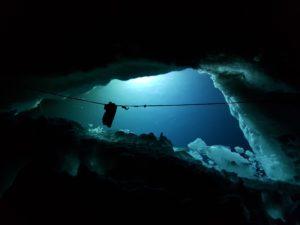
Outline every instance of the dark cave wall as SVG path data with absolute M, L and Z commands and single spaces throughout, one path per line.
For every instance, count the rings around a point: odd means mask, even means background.
M 84 71 L 102 67 L 122 59 L 147 59 L 171 65 L 190 67 L 196 67 L 202 59 L 209 55 L 222 54 L 240 56 L 251 62 L 255 57 L 259 58 L 263 67 L 273 71 L 273 75 L 285 81 L 294 81 L 293 76 L 281 73 L 288 70 L 299 72 L 297 64 L 299 60 L 299 32 L 298 28 L 299 14 L 299 7 L 295 1 L 263 1 L 255 0 L 242 2 L 235 0 L 230 0 L 225 2 L 216 0 L 196 2 L 188 0 L 175 2 L 170 0 L 162 1 L 154 0 L 141 3 L 136 0 L 132 0 L 124 2 L 119 0 L 107 1 L 102 1 L 96 4 L 89 1 L 82 3 L 54 1 L 45 1 L 41 3 L 35 0 L 26 1 L 22 0 L 14 0 L 16 10 L 20 13 L 1 16 L 1 56 L 6 79 L 14 75 L 20 78 L 25 75 L 48 76 L 52 77 L 79 71 Z
M 262 192 L 268 204 L 276 203 L 280 205 L 279 210 L 283 211 L 287 224 L 297 224 L 297 210 L 299 210 L 299 187 L 279 182 L 272 182 L 266 183 L 255 180 L 241 179 L 232 174 L 208 169 L 191 159 L 183 159 L 174 153 L 169 141 L 164 137 L 157 138 L 152 134 L 140 136 L 118 132 L 112 134 L 118 141 L 114 143 L 89 136 L 79 124 L 63 119 L 31 118 L 27 112 L 16 117 L 10 114 L 0 114 L 2 127 L 0 131 L 6 144 L 11 147 L 10 151 L 1 150 L 1 166 L 5 160 L 17 164 L 21 161 L 26 161 L 18 171 L 11 171 L 17 173 L 16 178 L 3 194 L 0 200 L 0 224 L 38 224 L 42 223 L 49 224 L 65 222 L 66 223 L 105 222 L 117 223 L 120 218 L 124 222 L 139 223 L 144 222 L 145 218 L 153 223 L 164 221 L 173 222 L 183 221 L 194 222 L 196 214 L 198 219 L 207 224 L 248 224 L 277 225 L 282 223 L 272 219 L 266 214 L 265 203 L 261 197 Z M 70 174 L 68 169 L 64 170 L 67 156 L 73 154 L 81 161 L 76 176 Z M 8 168 L 1 168 L 1 172 L 8 172 Z M 101 168 L 100 173 L 96 168 L 98 163 Z
M 162 2 L 157 0 L 140 2 L 136 0 L 132 0 L 124 2 L 119 0 L 107 1 L 102 1 L 96 4 L 89 1 L 83 3 L 52 1 L 39 2 L 35 0 L 15 0 L 13 4 L 3 4 L 3 9 L 7 7 L 6 14 L 1 15 L 1 30 L 0 53 L 1 59 L 0 95 L 16 97 L 21 88 L 29 84 L 34 86 L 39 84 L 40 79 L 48 79 L 49 83 L 53 82 L 58 89 L 64 89 L 63 85 L 59 86 L 56 81 L 72 74 L 103 69 L 102 80 L 109 80 L 111 70 L 105 68 L 118 62 L 144 60 L 160 64 L 165 69 L 152 70 L 152 74 L 164 71 L 169 71 L 178 68 L 196 68 L 204 61 L 211 60 L 219 62 L 231 62 L 233 58 L 241 58 L 246 61 L 255 63 L 275 80 L 282 81 L 299 88 L 298 76 L 299 72 L 298 62 L 300 53 L 298 22 L 300 18 L 299 8 L 296 2 L 291 0 L 285 1 L 247 1 L 242 3 L 236 0 L 222 1 L 202 1 L 198 4 L 193 1 L 176 2 L 168 0 Z M 128 69 L 131 74 L 124 75 L 123 80 L 137 75 Z M 10 98 L 1 98 L 2 104 L 12 102 Z

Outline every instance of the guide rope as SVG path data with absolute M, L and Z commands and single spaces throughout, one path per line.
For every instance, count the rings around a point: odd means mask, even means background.
M 123 105 L 119 104 L 116 104 L 116 106 L 120 107 L 126 110 L 130 108 L 136 108 L 157 107 L 177 107 L 198 106 L 203 106 L 222 105 L 241 104 L 262 103 L 276 103 L 278 102 L 270 101 L 265 101 L 259 100 L 261 101 L 246 101 L 226 102 L 212 102 L 192 103 L 172 104 L 146 104 L 142 105 L 136 104 L 138 105 L 128 104 Z M 97 101 L 89 100 L 81 98 L 69 96 L 61 94 L 54 92 L 47 91 L 36 89 L 28 88 L 32 91 L 41 93 L 60 97 L 66 99 L 85 102 L 93 104 L 102 105 L 106 105 L 106 103 Z

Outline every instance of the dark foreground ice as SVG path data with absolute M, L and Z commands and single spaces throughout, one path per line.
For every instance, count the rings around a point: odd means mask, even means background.
M 205 167 L 184 151 L 174 152 L 172 144 L 165 136 L 156 137 L 152 134 L 137 135 L 121 131 L 106 133 L 92 132 L 84 129 L 77 123 L 63 119 L 33 118 L 28 117 L 26 113 L 17 117 L 10 114 L 1 115 L 1 133 L 3 146 L 1 150 L 1 177 L 0 224 L 83 224 L 118 223 L 116 222 L 142 224 L 146 223 L 179 222 L 190 223 L 195 220 L 205 224 L 299 224 L 300 196 L 299 187 L 288 183 L 241 178 L 235 174 L 220 170 Z

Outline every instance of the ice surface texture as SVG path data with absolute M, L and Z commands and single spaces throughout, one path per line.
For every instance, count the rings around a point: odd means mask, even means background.
M 272 179 L 299 183 L 299 176 L 300 168 L 299 161 L 300 157 L 299 126 L 299 105 L 297 111 L 297 104 L 299 104 L 299 92 L 284 84 L 276 81 L 267 76 L 266 74 L 251 64 L 239 61 L 229 63 L 202 65 L 201 72 L 205 71 L 211 74 L 214 84 L 224 95 L 227 102 L 244 101 L 255 101 L 251 104 L 229 104 L 231 113 L 239 122 L 240 126 L 254 153 L 256 158 L 261 164 L 268 177 Z

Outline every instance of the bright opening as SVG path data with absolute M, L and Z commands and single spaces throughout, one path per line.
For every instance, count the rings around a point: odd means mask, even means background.
M 207 145 L 214 145 L 218 144 L 233 147 L 240 146 L 246 149 L 250 148 L 239 127 L 237 120 L 231 116 L 227 105 L 216 105 L 212 106 L 167 107 L 143 108 L 132 108 L 125 110 L 118 108 L 113 125 L 111 129 L 120 130 L 118 129 L 128 130 L 137 134 L 148 133 L 153 132 L 157 137 L 162 133 L 170 139 L 174 146 L 186 146 L 200 136 L 205 141 Z M 117 104 L 167 104 L 190 103 L 213 102 L 226 102 L 221 92 L 214 87 L 209 75 L 190 69 L 177 72 L 172 72 L 161 75 L 136 78 L 127 81 L 113 80 L 105 86 L 98 86 L 79 97 L 100 102 L 113 102 Z M 43 109 L 44 113 L 50 116 L 58 116 L 74 120 L 86 127 L 102 127 L 101 120 L 104 110 L 101 106 L 87 103 L 69 100 L 65 100 L 45 105 Z

